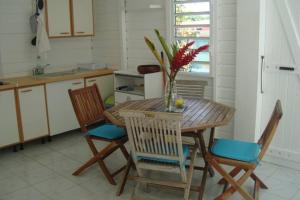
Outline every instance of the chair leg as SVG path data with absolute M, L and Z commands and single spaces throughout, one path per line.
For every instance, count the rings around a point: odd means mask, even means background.
M 230 173 L 229 172 L 230 176 L 234 178 L 235 176 L 239 174 L 242 169 L 237 167 L 235 167 Z M 218 184 L 225 184 L 226 182 L 227 181 L 223 178 L 220 180 L 219 180 Z
M 197 149 L 195 146 L 194 149 L 192 153 L 190 165 L 188 175 L 187 181 L 186 185 L 187 183 L 184 193 L 184 200 L 188 200 L 189 198 L 190 191 L 192 180 L 194 168 L 194 162 L 196 158 L 196 155 Z
M 113 185 L 116 185 L 116 183 L 113 178 L 113 177 L 110 173 L 103 160 L 106 157 L 116 150 L 118 147 L 118 145 L 114 143 L 111 143 L 102 150 L 103 151 L 98 152 L 92 140 L 89 136 L 86 136 L 86 139 L 89 146 L 94 156 L 93 158 L 92 158 L 78 169 L 72 174 L 76 176 L 78 175 L 87 168 L 96 163 L 97 161 L 99 166 L 100 167 L 108 181 Z
M 117 196 L 120 196 L 123 192 L 124 191 L 125 185 L 127 181 L 128 175 L 133 164 L 133 161 L 130 155 L 127 162 L 126 168 L 123 175 L 122 179 L 117 191 Z
M 218 162 L 217 163 L 214 159 L 210 159 L 209 162 L 225 179 L 230 185 L 231 183 L 231 187 L 228 189 L 221 195 L 216 198 L 216 200 L 223 200 L 227 199 L 236 191 L 237 191 L 242 195 L 245 200 L 254 200 L 251 195 L 246 192 L 241 186 L 250 176 L 252 174 L 253 170 L 249 170 L 237 181 L 236 181 L 220 166 Z
M 268 189 L 268 188 L 259 177 L 256 176 L 254 172 L 253 174 L 252 172 L 251 177 L 254 181 L 258 181 L 260 186 L 260 188 L 264 189 Z
M 130 155 L 129 155 L 127 150 L 125 146 L 124 145 L 123 143 L 120 147 L 121 150 L 123 154 L 127 161 L 129 159 Z
M 260 183 L 257 179 L 256 181 L 255 179 L 254 190 L 253 196 L 255 200 L 258 200 L 259 198 L 259 190 L 261 187 Z

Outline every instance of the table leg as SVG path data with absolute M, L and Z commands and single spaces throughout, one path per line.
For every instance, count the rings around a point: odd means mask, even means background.
M 209 142 L 208 146 L 208 150 L 210 150 L 214 142 L 215 134 L 215 128 L 211 128 Z M 210 176 L 213 177 L 214 177 L 215 173 L 212 167 L 210 165 L 208 168 Z
M 200 190 L 198 198 L 200 200 L 204 199 L 203 198 L 204 193 L 206 184 L 207 176 L 209 169 L 209 165 L 205 158 L 206 156 L 206 149 L 205 142 L 203 136 L 203 131 L 197 133 L 198 137 L 197 140 L 198 140 L 197 142 L 202 154 L 203 158 L 205 162 L 205 165 L 201 182 Z

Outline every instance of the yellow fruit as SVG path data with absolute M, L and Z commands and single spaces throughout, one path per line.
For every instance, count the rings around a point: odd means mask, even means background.
M 177 98 L 175 104 L 177 108 L 183 108 L 184 106 L 184 99 L 180 98 L 178 100 Z

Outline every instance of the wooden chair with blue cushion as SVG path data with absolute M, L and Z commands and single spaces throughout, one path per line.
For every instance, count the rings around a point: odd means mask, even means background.
M 181 126 L 182 114 L 176 113 L 171 113 L 149 112 L 122 110 L 124 111 L 120 111 L 120 115 L 124 118 L 127 130 L 131 151 L 131 158 L 135 165 L 137 172 L 137 176 L 130 178 L 140 183 L 144 183 L 152 185 L 160 185 L 164 186 L 184 189 L 184 198 L 185 200 L 189 199 L 189 194 L 191 186 L 194 162 L 196 155 L 196 145 L 192 146 L 192 151 L 190 163 L 189 172 L 186 172 L 186 162 L 190 154 L 189 147 L 182 144 L 181 131 Z M 145 176 L 143 170 L 166 172 L 179 174 L 181 181 L 170 181 L 153 179 Z M 122 193 L 126 182 L 129 168 L 124 172 L 124 176 L 119 188 L 118 195 Z
M 219 200 L 224 200 L 229 199 L 237 190 L 245 200 L 249 200 L 258 199 L 259 197 L 258 192 L 260 188 L 267 189 L 267 187 L 258 176 L 255 175 L 254 171 L 265 154 L 274 136 L 280 120 L 283 114 L 280 101 L 278 100 L 275 107 L 271 117 L 258 143 L 254 143 L 234 140 L 224 139 L 219 139 L 215 140 L 215 141 L 206 157 L 211 166 L 217 170 L 223 177 L 219 182 L 219 184 L 224 184 L 224 189 L 222 194 L 215 199 Z M 249 177 L 254 180 L 254 192 L 253 196 L 252 196 L 242 188 L 242 185 Z M 222 164 L 229 165 L 235 168 L 228 174 L 221 165 Z M 242 171 L 246 172 L 237 180 L 233 178 L 238 175 Z M 232 186 L 228 189 L 228 184 Z
M 103 115 L 104 109 L 103 103 L 98 89 L 96 85 L 91 86 L 80 89 L 74 90 L 69 90 L 69 94 L 71 99 L 72 104 L 82 131 L 85 135 L 86 140 L 94 156 L 94 157 L 89 160 L 77 170 L 72 174 L 76 176 L 79 175 L 82 171 L 86 169 L 95 163 L 98 163 L 103 172 L 107 179 L 111 184 L 116 185 L 116 183 L 113 177 L 122 171 L 125 167 L 125 166 L 113 173 L 110 173 L 107 167 L 104 162 L 105 157 L 106 158 L 119 148 L 127 160 L 129 156 L 125 147 L 124 148 L 124 143 L 128 140 L 125 129 L 116 126 L 111 124 L 105 124 L 105 119 Z M 109 144 L 105 148 L 100 151 L 99 152 L 93 142 L 94 140 L 108 142 Z M 88 129 L 89 127 L 94 127 Z

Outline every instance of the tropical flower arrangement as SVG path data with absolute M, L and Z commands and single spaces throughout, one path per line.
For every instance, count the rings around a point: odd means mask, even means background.
M 155 57 L 159 63 L 165 76 L 167 76 L 168 80 L 168 88 L 166 96 L 166 105 L 167 111 L 171 111 L 173 94 L 175 82 L 176 77 L 179 71 L 189 65 L 195 58 L 199 53 L 208 49 L 210 45 L 205 45 L 195 49 L 190 48 L 194 45 L 194 41 L 193 41 L 181 46 L 178 42 L 168 45 L 165 38 L 161 36 L 160 32 L 157 30 L 155 30 L 156 35 L 158 38 L 167 57 L 169 63 L 169 67 L 167 68 L 166 64 L 163 57 L 156 48 L 153 42 L 145 36 L 145 41 L 148 46 Z

